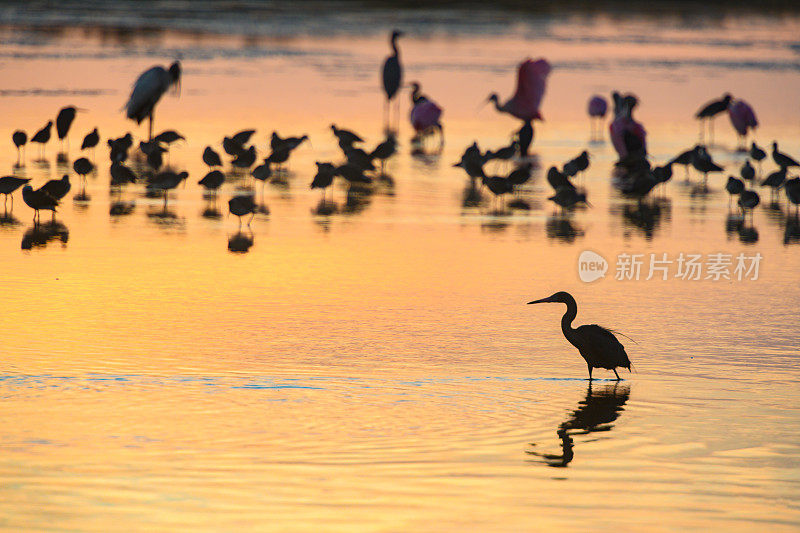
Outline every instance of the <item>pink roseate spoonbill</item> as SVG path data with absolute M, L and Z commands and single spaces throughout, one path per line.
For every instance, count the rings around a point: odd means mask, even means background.
M 404 34 L 398 30 L 394 30 L 391 35 L 390 39 L 390 43 L 393 53 L 385 60 L 382 71 L 383 88 L 386 96 L 385 111 L 385 119 L 386 129 L 390 128 L 390 123 L 391 113 L 390 108 L 393 101 L 402 82 L 403 68 L 400 62 L 399 51 L 396 40 Z M 397 112 L 399 114 L 399 106 Z
M 567 309 L 561 320 L 562 331 L 567 340 L 578 349 L 587 364 L 589 373 L 589 380 L 592 381 L 592 372 L 594 368 L 601 368 L 611 370 L 615 373 L 617 380 L 621 379 L 618 374 L 616 368 L 626 368 L 630 371 L 631 363 L 624 348 L 612 331 L 598 325 L 583 325 L 573 329 L 572 324 L 577 314 L 577 305 L 575 300 L 568 292 L 560 291 L 549 297 L 529 302 L 527 304 L 550 303 L 562 303 L 566 305 Z
M 152 67 L 140 75 L 135 83 L 128 101 L 125 106 L 126 116 L 140 124 L 145 118 L 149 119 L 148 140 L 152 140 L 154 108 L 162 96 L 170 87 L 175 86 L 176 95 L 180 93 L 181 64 L 176 60 L 168 69 L 161 66 Z
M 412 143 L 421 144 L 425 138 L 438 132 L 439 136 L 439 150 L 444 146 L 443 128 L 440 121 L 442 114 L 442 108 L 420 92 L 420 84 L 416 82 L 411 83 L 412 91 L 411 98 L 413 107 L 410 113 L 410 120 L 415 132 Z
M 713 121 L 716 116 L 726 111 L 728 108 L 733 98 L 729 93 L 725 93 L 721 99 L 711 101 L 706 104 L 695 114 L 695 118 L 698 119 L 700 126 L 700 137 L 701 141 L 704 140 L 705 134 L 705 123 L 709 122 L 710 142 L 713 143 Z
M 740 99 L 732 101 L 728 108 L 728 113 L 732 124 L 738 135 L 739 143 L 736 151 L 743 152 L 747 151 L 746 143 L 746 139 L 749 131 L 755 129 L 759 124 L 753 109 L 748 103 Z
M 588 102 L 588 112 L 590 119 L 590 127 L 591 131 L 590 136 L 591 141 L 602 140 L 602 122 L 607 113 L 608 107 L 606 99 L 602 96 L 598 95 L 593 95 Z
M 520 64 L 518 68 L 516 90 L 513 96 L 501 105 L 498 95 L 492 92 L 487 101 L 494 103 L 496 110 L 502 113 L 507 113 L 527 123 L 537 120 L 543 121 L 544 119 L 540 111 L 541 102 L 545 93 L 547 78 L 551 70 L 551 66 L 547 60 L 541 58 L 535 61 L 527 59 Z
M 646 137 L 646 131 L 643 126 L 632 117 L 632 112 L 639 101 L 632 95 L 621 96 L 615 93 L 615 101 L 616 117 L 609 127 L 612 143 L 619 156 L 620 160 L 645 158 L 647 154 Z

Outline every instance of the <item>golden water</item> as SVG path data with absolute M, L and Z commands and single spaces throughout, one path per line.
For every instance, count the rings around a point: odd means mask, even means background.
M 589 125 L 584 110 L 589 94 L 617 89 L 636 92 L 655 161 L 661 162 L 697 141 L 697 126 L 690 117 L 700 104 L 729 90 L 754 105 L 761 121 L 760 145 L 779 138 L 782 149 L 800 156 L 797 18 L 727 19 L 686 28 L 675 20 L 562 19 L 485 34 L 410 31 L 401 45 L 407 74 L 445 108 L 446 148 L 439 158 L 409 156 L 406 94 L 402 95 L 401 153 L 388 164 L 395 187 L 380 186 L 366 204 L 348 212 L 342 187 L 331 192 L 343 212 L 326 218 L 312 214 L 320 192 L 308 190 L 316 161 L 339 159 L 329 123 L 355 129 L 373 145 L 381 140 L 381 100 L 376 72 L 387 50 L 384 34 L 250 38 L 169 33 L 117 41 L 90 31 L 42 33 L 3 29 L 0 98 L 3 173 L 11 173 L 16 156 L 9 135 L 20 126 L 32 134 L 66 104 L 86 108 L 73 124 L 69 160 L 79 157 L 80 138 L 95 126 L 100 129 L 99 170 L 87 180 L 88 203 L 66 198 L 57 216 L 62 234 L 27 252 L 20 249 L 33 215 L 16 192 L 12 220 L 0 227 L 3 276 L 0 455 L 0 527 L 9 531 L 266 530 L 384 531 L 677 530 L 795 530 L 800 526 L 797 308 L 799 254 L 785 210 L 769 209 L 766 189 L 753 222 L 757 235 L 729 230 L 724 177 L 712 176 L 709 194 L 697 194 L 678 166 L 656 214 L 647 217 L 608 185 L 614 150 L 606 143 L 588 145 L 593 159 L 585 180 L 592 206 L 564 221 L 554 217 L 543 172 L 587 147 Z M 514 65 L 527 55 L 548 57 L 554 65 L 533 149 L 541 167 L 523 195 L 533 209 L 496 216 L 488 200 L 481 208 L 461 207 L 466 176 L 451 165 L 474 139 L 490 149 L 506 144 L 515 121 L 478 106 L 489 92 L 512 93 Z M 185 60 L 181 99 L 166 96 L 158 106 L 156 129 L 175 128 L 189 139 L 171 149 L 170 164 L 191 174 L 186 186 L 171 194 L 166 210 L 138 184 L 118 193 L 109 192 L 106 137 L 147 133 L 118 112 L 137 73 L 180 52 Z M 197 182 L 206 171 L 199 156 L 206 145 L 249 126 L 263 158 L 271 131 L 312 137 L 291 158 L 288 185 L 266 185 L 263 200 L 272 213 L 254 217 L 249 253 L 230 253 L 227 242 L 239 232 L 237 218 L 224 216 L 234 185 L 224 186 L 212 219 Z M 524 303 L 566 289 L 579 301 L 578 323 L 600 323 L 619 331 L 637 371 L 618 384 L 604 379 L 588 387 L 584 363 L 559 332 L 560 305 L 526 307 Z M 621 254 L 762 253 L 758 281 L 614 280 L 616 256 Z M 61 174 L 52 140 L 43 164 L 31 145 L 20 173 L 38 185 Z M 726 116 L 717 120 L 714 156 L 735 173 L 742 161 Z M 588 285 L 577 278 L 578 255 L 588 248 L 611 263 L 606 278 Z M 118 201 L 127 204 L 126 214 L 109 214 Z

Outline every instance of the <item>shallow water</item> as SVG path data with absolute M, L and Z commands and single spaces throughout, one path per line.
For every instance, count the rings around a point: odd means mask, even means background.
M 737 13 L 691 20 L 627 15 L 526 14 L 514 20 L 497 13 L 477 24 L 465 13 L 447 11 L 428 24 L 418 12 L 330 13 L 299 21 L 284 13 L 210 21 L 211 34 L 191 16 L 153 20 L 184 31 L 122 31 L 92 27 L 77 13 L 6 11 L 0 41 L 0 140 L 21 126 L 31 134 L 68 103 L 84 108 L 73 125 L 68 160 L 76 160 L 81 137 L 96 125 L 103 139 L 147 130 L 125 121 L 119 111 L 138 72 L 181 55 L 186 71 L 180 100 L 167 96 L 159 103 L 155 129 L 175 128 L 188 138 L 170 152 L 170 165 L 190 172 L 188 183 L 163 200 L 146 197 L 141 184 L 110 192 L 106 149 L 97 149 L 98 171 L 87 179 L 88 202 L 67 197 L 56 218 L 60 225 L 35 227 L 19 193 L 0 233 L 4 269 L 0 387 L 4 414 L 0 434 L 0 527 L 9 530 L 256 530 L 509 531 L 555 528 L 570 530 L 796 530 L 800 523 L 797 303 L 798 237 L 785 206 L 770 208 L 765 188 L 751 227 L 731 218 L 722 175 L 710 177 L 708 194 L 683 181 L 682 168 L 648 209 L 618 196 L 608 184 L 614 152 L 607 143 L 588 143 L 587 96 L 618 89 L 636 92 L 654 160 L 660 162 L 697 142 L 693 113 L 700 104 L 729 90 L 754 105 L 762 124 L 756 136 L 762 146 L 778 138 L 784 151 L 800 156 L 800 66 L 797 17 Z M 446 147 L 440 156 L 411 157 L 406 94 L 402 97 L 401 152 L 387 166 L 395 182 L 350 205 L 342 186 L 328 193 L 341 211 L 329 217 L 312 214 L 321 194 L 308 188 L 317 161 L 339 159 L 328 124 L 353 128 L 375 145 L 382 137 L 378 66 L 386 53 L 385 31 L 400 20 L 409 32 L 401 44 L 406 73 L 445 108 Z M 511 94 L 516 63 L 526 55 L 548 57 L 554 65 L 533 150 L 540 168 L 521 196 L 532 208 L 497 215 L 488 196 L 479 208 L 461 205 L 467 180 L 452 164 L 475 138 L 488 149 L 505 145 L 516 122 L 479 105 L 490 91 Z M 312 137 L 292 157 L 285 183 L 267 184 L 261 201 L 271 210 L 241 231 L 224 204 L 247 180 L 225 185 L 215 207 L 201 195 L 202 148 L 248 126 L 265 157 L 271 130 Z M 600 323 L 620 331 L 636 370 L 617 385 L 604 370 L 589 388 L 584 363 L 559 332 L 560 305 L 526 307 L 524 303 L 566 289 L 579 301 L 578 323 Z M 646 278 L 650 254 L 721 254 L 762 254 L 758 280 L 686 280 Z M 588 146 L 593 162 L 584 179 L 593 207 L 555 217 L 544 172 Z M 4 171 L 32 178 L 35 187 L 63 172 L 52 140 L 43 163 L 30 145 L 21 170 L 10 141 L 0 147 Z M 713 156 L 734 173 L 743 160 L 725 116 L 717 122 Z M 586 284 L 578 278 L 578 257 L 586 249 L 600 254 L 610 262 L 605 279 Z M 645 254 L 641 280 L 614 280 L 619 253 Z M 252 243 L 246 254 L 228 251 L 236 236 Z M 327 20 L 350 21 L 323 33 Z M 377 22 L 363 35 L 357 22 Z

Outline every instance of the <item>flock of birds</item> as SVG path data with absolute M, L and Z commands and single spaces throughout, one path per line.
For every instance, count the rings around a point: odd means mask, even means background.
M 729 175 L 725 189 L 736 199 L 744 221 L 761 202 L 754 186 L 770 187 L 771 204 L 779 202 L 781 192 L 796 211 L 800 200 L 800 178 L 789 173 L 800 166 L 799 162 L 772 144 L 771 158 L 777 168 L 765 175 L 761 168 L 768 152 L 754 142 L 747 149 L 744 141 L 759 124 L 751 106 L 729 94 L 702 107 L 696 115 L 701 127 L 701 142 L 660 165 L 653 165 L 648 155 L 646 128 L 632 116 L 639 101 L 633 94 L 612 93 L 612 117 L 609 128 L 610 139 L 618 155 L 611 182 L 624 195 L 643 201 L 654 189 L 672 179 L 674 165 L 684 166 L 688 181 L 690 167 L 703 175 L 702 189 L 707 190 L 708 175 L 725 172 L 724 167 L 714 161 L 703 141 L 707 126 L 713 139 L 714 118 L 727 112 L 740 140 L 739 149 L 748 156 L 736 175 Z M 521 120 L 521 127 L 513 132 L 512 143 L 495 150 L 482 150 L 477 141 L 466 148 L 456 166 L 464 169 L 470 181 L 466 202 L 480 203 L 483 187 L 493 194 L 495 211 L 530 208 L 516 193 L 531 179 L 534 164 L 528 153 L 534 138 L 534 121 L 543 120 L 540 110 L 551 68 L 546 59 L 527 59 L 518 66 L 516 91 L 504 102 L 495 92 L 487 97 L 497 111 Z M 188 174 L 165 166 L 171 144 L 186 139 L 178 132 L 170 129 L 153 136 L 154 113 L 160 98 L 172 88 L 179 94 L 182 68 L 178 60 L 168 67 L 156 66 L 139 75 L 125 106 L 126 116 L 138 124 L 148 119 L 148 137 L 133 151 L 134 141 L 132 134 L 107 139 L 112 187 L 143 181 L 149 195 L 163 195 L 165 209 L 169 198 L 168 192 L 186 181 Z M 392 181 L 385 172 L 386 162 L 397 152 L 398 95 L 404 81 L 398 41 L 404 33 L 394 30 L 390 37 L 391 55 L 384 61 L 382 76 L 385 95 L 386 137 L 374 147 L 367 147 L 363 138 L 354 131 L 330 125 L 344 158 L 340 162 L 320 161 L 309 187 L 323 190 L 317 214 L 331 214 L 337 207 L 327 200 L 327 191 L 338 177 L 346 181 L 351 189 L 368 188 L 376 181 Z M 309 140 L 307 135 L 284 137 L 272 132 L 269 155 L 259 161 L 255 145 L 250 143 L 255 130 L 247 129 L 223 138 L 221 145 L 234 171 L 243 173 L 262 183 L 281 178 L 293 151 Z M 551 166 L 545 175 L 554 193 L 548 198 L 564 213 L 588 203 L 586 189 L 578 182 L 590 165 L 590 153 L 583 151 L 560 166 Z M 439 138 L 434 150 L 440 152 L 444 143 L 443 108 L 421 91 L 420 83 L 412 82 L 411 92 L 412 151 L 426 153 L 431 139 Z M 40 211 L 56 212 L 60 202 L 73 188 L 68 174 L 34 189 L 27 178 L 12 176 L 0 177 L 0 193 L 5 195 L 4 206 L 13 192 L 22 187 L 22 201 L 34 210 L 34 224 L 40 224 Z M 17 166 L 21 165 L 27 143 L 38 144 L 41 158 L 54 128 L 62 147 L 69 144 L 69 131 L 80 109 L 69 105 L 30 138 L 22 130 L 14 131 L 12 140 L 17 149 Z M 201 156 L 209 171 L 198 182 L 212 198 L 227 180 L 221 154 L 209 145 Z M 267 207 L 256 203 L 253 192 L 233 196 L 228 202 L 229 212 L 241 218 L 249 215 L 247 226 L 257 212 L 268 213 Z M 594 94 L 587 103 L 593 141 L 602 138 L 602 124 L 610 109 L 605 97 Z M 86 176 L 95 171 L 94 156 L 75 159 L 72 168 L 81 181 L 76 199 L 85 198 Z M 95 151 L 101 140 L 96 127 L 83 138 L 80 151 Z M 511 162 L 515 163 L 510 171 L 497 173 Z M 496 161 L 493 173 L 486 170 L 491 161 Z M 506 206 L 505 195 L 515 196 Z

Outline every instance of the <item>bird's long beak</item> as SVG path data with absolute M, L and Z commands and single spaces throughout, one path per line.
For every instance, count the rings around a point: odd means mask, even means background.
M 549 303 L 552 301 L 548 298 L 544 298 L 542 299 L 541 299 L 529 302 L 527 304 Z

